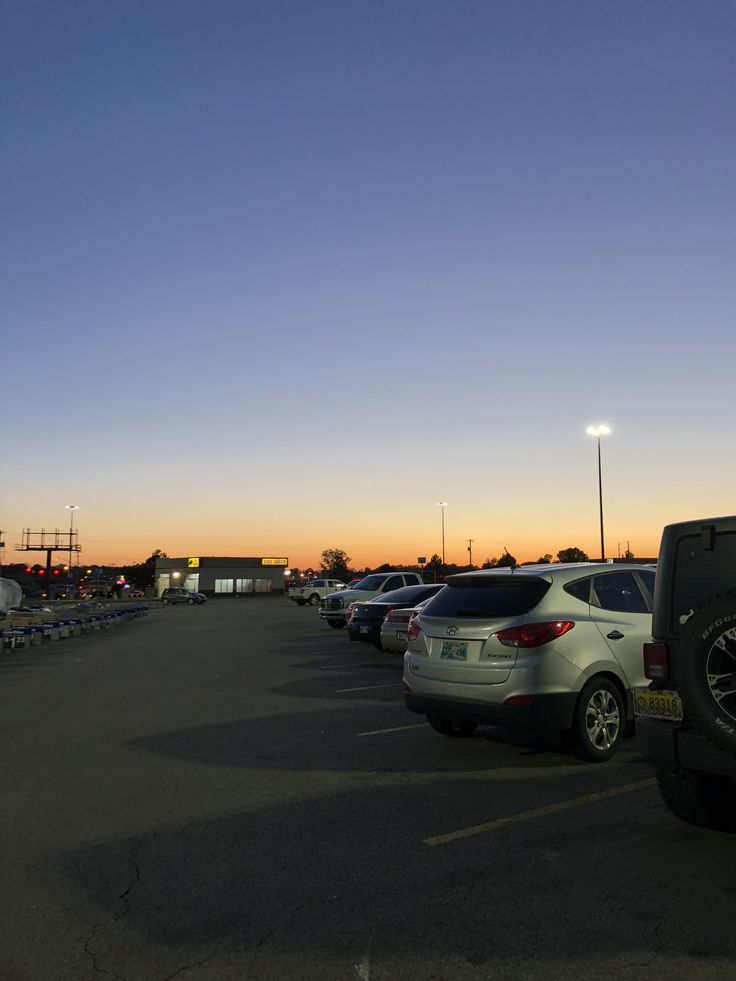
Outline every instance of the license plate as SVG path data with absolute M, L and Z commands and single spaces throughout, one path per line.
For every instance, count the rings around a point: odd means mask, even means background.
M 465 642 L 449 641 L 443 641 L 440 654 L 441 659 L 458 660 L 466 661 L 467 657 L 467 645 Z
M 635 688 L 632 690 L 634 705 L 634 713 L 636 717 L 651 718 L 673 721 L 682 721 L 683 717 L 682 701 L 678 693 L 674 691 L 655 691 L 643 688 Z
M 360 626 L 359 631 L 362 634 L 367 634 L 370 632 L 371 628 L 368 626 Z
M 406 631 L 396 631 L 396 639 L 399 640 L 406 640 L 407 636 Z

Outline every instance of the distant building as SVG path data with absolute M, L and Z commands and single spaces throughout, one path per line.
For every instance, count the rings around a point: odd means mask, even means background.
M 155 595 L 160 596 L 163 590 L 171 586 L 180 586 L 201 592 L 210 597 L 246 596 L 257 594 L 285 593 L 285 570 L 288 566 L 288 559 L 284 557 L 236 557 L 190 556 L 179 558 L 157 558 L 155 570 Z

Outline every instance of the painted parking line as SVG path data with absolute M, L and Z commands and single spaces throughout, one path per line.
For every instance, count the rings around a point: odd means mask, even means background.
M 426 722 L 408 725 L 383 729 L 359 732 L 356 735 L 360 737 L 372 736 L 387 733 L 392 733 L 407 730 L 421 728 L 427 728 Z
M 423 839 L 422 843 L 431 847 L 447 844 L 513 824 L 521 823 L 551 814 L 558 813 L 576 807 L 621 795 L 653 786 L 656 782 L 656 778 L 649 778 L 637 782 L 624 785 L 604 791 L 593 793 L 577 798 L 545 806 L 446 834 Z
M 391 683 L 378 685 L 365 686 L 336 690 L 336 693 L 347 693 L 357 691 L 369 690 L 390 687 L 395 687 L 400 683 L 397 681 Z

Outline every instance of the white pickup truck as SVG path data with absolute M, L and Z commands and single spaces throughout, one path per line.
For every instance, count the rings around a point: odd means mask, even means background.
M 314 606 L 319 605 L 322 599 L 330 594 L 347 589 L 346 584 L 336 579 L 317 579 L 310 582 L 289 587 L 288 592 L 288 597 L 301 606 L 308 604 Z

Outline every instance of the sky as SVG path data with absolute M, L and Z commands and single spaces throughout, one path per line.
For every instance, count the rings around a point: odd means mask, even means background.
M 736 512 L 732 364 L 736 350 L 736 5 L 730 0 L 298 0 L 119 0 L 4 0 L 0 9 L 0 396 L 3 408 L 0 513 L 5 562 L 26 560 L 14 550 L 25 528 L 68 529 L 71 503 L 85 564 L 143 561 L 157 547 L 173 555 L 287 555 L 292 566 L 315 566 L 324 548 L 344 548 L 357 568 L 441 553 L 442 500 L 447 562 L 482 561 L 508 550 L 522 562 L 572 546 L 600 555 L 597 447 L 585 427 L 605 421 L 612 430 L 601 442 L 606 552 L 653 556 L 667 522 Z

